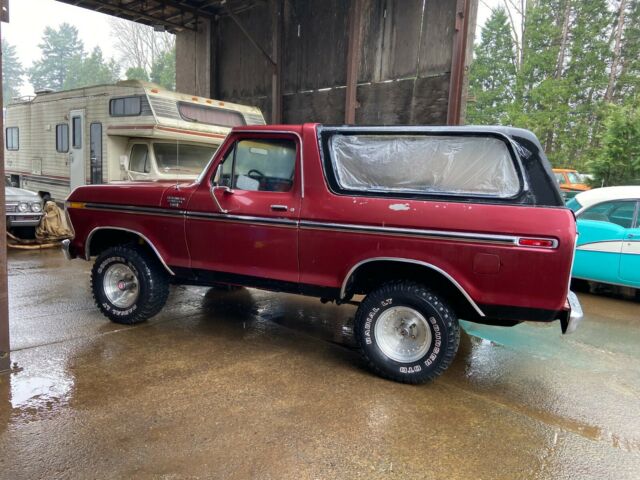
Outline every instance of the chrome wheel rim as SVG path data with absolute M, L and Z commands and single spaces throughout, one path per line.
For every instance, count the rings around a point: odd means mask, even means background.
M 392 360 L 403 363 L 412 363 L 424 357 L 430 348 L 432 341 L 432 335 L 431 330 L 425 317 L 415 309 L 404 306 L 395 306 L 384 311 L 379 317 L 376 323 L 374 333 L 376 341 L 381 351 Z
M 124 264 L 117 263 L 108 267 L 103 278 L 103 288 L 106 296 L 110 303 L 119 308 L 125 309 L 131 307 L 137 299 L 139 294 L 139 284 L 137 276 L 131 268 Z

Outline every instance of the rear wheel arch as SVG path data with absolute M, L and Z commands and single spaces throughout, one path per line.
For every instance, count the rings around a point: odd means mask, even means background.
M 437 292 L 454 305 L 460 317 L 470 320 L 477 320 L 485 316 L 483 312 L 467 292 L 454 277 L 444 270 L 437 266 L 426 262 L 411 259 L 391 257 L 376 257 L 363 260 L 354 265 L 348 272 L 343 281 L 340 293 L 340 299 L 348 298 L 355 294 L 367 294 L 384 284 L 392 280 L 411 280 L 427 286 Z
M 169 274 L 174 276 L 175 274 L 167 264 L 157 248 L 145 235 L 137 231 L 121 227 L 106 226 L 95 228 L 90 232 L 85 243 L 85 259 L 90 260 L 91 256 L 97 256 L 108 248 L 120 245 L 133 244 L 141 245 L 152 254 Z

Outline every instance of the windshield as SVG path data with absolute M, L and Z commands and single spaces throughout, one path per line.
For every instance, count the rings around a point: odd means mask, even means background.
M 197 145 L 174 143 L 154 143 L 153 146 L 158 169 L 162 173 L 174 172 L 195 175 L 200 174 L 215 152 L 218 147 L 213 145 Z
M 577 201 L 575 197 L 567 201 L 566 206 L 569 208 L 575 213 L 576 212 L 582 208 L 581 204 Z
M 566 174 L 569 180 L 569 183 L 576 184 L 582 183 L 582 179 L 580 177 L 578 173 L 574 172 L 566 172 Z

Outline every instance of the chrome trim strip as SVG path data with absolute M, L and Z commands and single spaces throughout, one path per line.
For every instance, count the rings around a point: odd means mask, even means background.
M 442 269 L 432 264 L 426 262 L 410 259 L 395 257 L 374 257 L 360 261 L 351 268 L 343 280 L 340 292 L 340 299 L 345 299 L 346 289 L 348 281 L 357 269 L 364 264 L 376 261 L 392 261 L 415 264 L 429 268 L 445 276 L 466 298 L 474 309 L 482 318 L 486 316 L 476 303 L 466 291 L 452 276 Z
M 118 211 L 126 213 L 140 213 L 154 215 L 182 216 L 187 218 L 220 220 L 249 222 L 267 224 L 295 225 L 305 229 L 314 229 L 344 231 L 352 231 L 369 234 L 404 235 L 424 238 L 445 239 L 453 241 L 467 241 L 514 246 L 525 248 L 556 249 L 559 243 L 556 239 L 545 237 L 540 238 L 547 238 L 553 242 L 553 247 L 538 247 L 520 246 L 518 243 L 520 238 L 538 238 L 517 236 L 441 230 L 419 229 L 343 223 L 320 222 L 307 220 L 299 220 L 262 216 L 238 215 L 180 210 L 157 207 L 141 207 L 126 205 L 87 203 L 85 208 L 107 211 Z
M 476 241 L 488 243 L 511 245 L 517 246 L 519 237 L 502 235 L 436 230 L 374 226 L 351 224 L 347 224 L 329 223 L 301 220 L 300 223 L 300 228 L 316 229 L 352 230 L 365 233 L 409 235 L 434 238 L 444 238 L 452 240 L 467 241 Z
M 141 237 L 145 242 L 149 244 L 156 255 L 161 262 L 165 269 L 173 276 L 176 275 L 166 263 L 153 243 L 145 236 L 139 232 L 134 230 L 129 229 L 120 227 L 108 226 L 101 226 L 93 229 L 89 234 L 85 243 L 85 258 L 88 262 L 90 259 L 90 246 L 91 240 L 93 236 L 97 231 L 102 230 L 108 229 L 124 231 L 128 232 L 133 233 Z
M 201 212 L 187 212 L 185 217 L 195 219 L 203 219 L 225 221 L 234 221 L 258 224 L 271 224 L 291 226 L 298 226 L 299 222 L 296 220 L 284 218 L 272 217 L 262 217 L 242 215 L 224 214 Z

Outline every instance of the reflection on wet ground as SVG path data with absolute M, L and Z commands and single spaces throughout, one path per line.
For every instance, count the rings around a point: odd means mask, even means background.
M 0 478 L 190 477 L 209 478 L 640 478 L 640 322 L 638 301 L 581 293 L 586 318 L 576 334 L 563 338 L 558 325 L 543 326 L 527 324 L 508 329 L 465 323 L 460 353 L 449 371 L 435 383 L 417 387 L 391 383 L 368 373 L 355 348 L 352 331 L 355 306 L 324 305 L 315 299 L 244 289 L 229 291 L 176 287 L 166 308 L 150 322 L 129 328 L 110 323 L 94 309 L 88 289 L 88 262 L 65 262 L 57 252 L 11 253 L 9 257 L 12 358 L 23 370 L 0 378 Z

